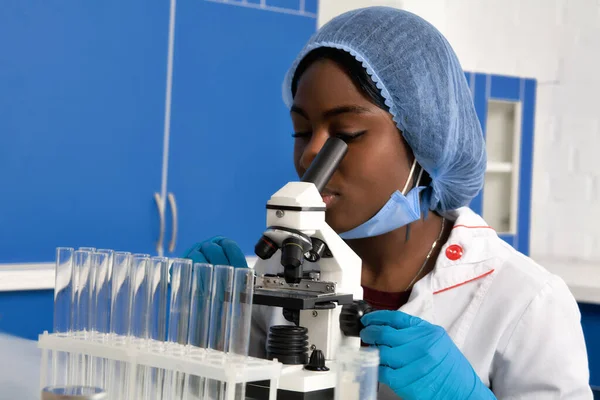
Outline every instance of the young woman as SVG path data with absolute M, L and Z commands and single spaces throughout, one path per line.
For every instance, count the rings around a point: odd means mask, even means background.
M 362 282 L 365 300 L 378 310 L 363 317 L 362 342 L 380 349 L 380 398 L 425 399 L 591 399 L 587 357 L 577 304 L 564 282 L 506 244 L 468 205 L 483 186 L 486 163 L 485 144 L 464 74 L 450 45 L 433 26 L 413 14 L 387 7 L 374 7 L 348 12 L 330 21 L 312 37 L 293 64 L 285 80 L 284 95 L 294 125 L 294 159 L 298 176 L 302 176 L 329 136 L 339 136 L 349 144 L 347 154 L 322 195 L 327 206 L 326 221 L 362 259 Z M 196 261 L 245 266 L 245 258 L 233 241 L 218 237 L 196 245 L 186 255 Z M 284 321 L 280 315 L 270 314 L 254 318 L 252 355 L 264 356 L 264 345 L 269 326 Z

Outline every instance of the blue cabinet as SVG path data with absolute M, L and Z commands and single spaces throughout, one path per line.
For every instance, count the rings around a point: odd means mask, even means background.
M 482 216 L 499 234 L 507 242 L 523 253 L 529 255 L 531 200 L 535 103 L 536 95 L 536 81 L 532 79 L 466 72 L 466 76 L 473 94 L 476 111 L 481 123 L 486 140 L 488 160 L 484 189 L 471 203 L 471 208 Z
M 293 165 L 293 144 L 291 119 L 281 97 L 284 74 L 316 27 L 315 18 L 287 13 L 201 1 L 178 2 L 173 91 L 173 107 L 169 154 L 168 187 L 174 197 L 179 217 L 176 246 L 171 254 L 178 255 L 195 242 L 219 234 L 234 238 L 246 254 L 253 254 L 255 244 L 265 226 L 265 205 L 270 196 L 286 182 L 297 178 Z
M 165 1 L 39 2 L 24 0 L 4 4 L 0 16 L 0 37 L 7 39 L 0 42 L 0 83 L 0 189 L 0 263 L 15 263 L 53 261 L 56 246 L 97 246 L 141 252 L 151 252 L 158 233 L 158 218 L 152 194 L 160 188 L 162 145 L 162 119 L 164 114 L 165 58 L 168 5 Z
M 254 242 L 264 227 L 264 205 L 270 194 L 284 182 L 293 179 L 291 124 L 281 98 L 281 85 L 285 72 L 304 43 L 316 29 L 316 1 L 300 2 L 294 7 L 273 2 L 245 3 L 188 0 L 178 1 L 176 17 L 170 141 L 164 132 L 170 0 L 47 3 L 26 0 L 4 7 L 0 20 L 0 36 L 12 39 L 1 43 L 0 82 L 7 83 L 0 95 L 0 263 L 52 262 L 56 246 L 90 246 L 178 257 L 186 246 L 217 233 L 237 238 L 245 251 L 251 254 Z M 161 220 L 155 196 L 162 191 L 165 214 Z M 164 241 L 156 244 L 164 225 Z

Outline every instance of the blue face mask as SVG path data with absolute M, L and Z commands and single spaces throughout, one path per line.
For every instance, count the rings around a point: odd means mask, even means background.
M 407 225 L 417 220 L 421 217 L 420 193 L 427 187 L 422 186 L 418 186 L 422 172 L 422 168 L 417 181 L 417 185 L 406 194 L 404 194 L 412 177 L 416 163 L 416 160 L 411 169 L 407 182 L 403 191 L 398 190 L 393 193 L 390 198 L 377 214 L 359 226 L 348 231 L 340 234 L 341 239 L 354 239 L 378 236 Z

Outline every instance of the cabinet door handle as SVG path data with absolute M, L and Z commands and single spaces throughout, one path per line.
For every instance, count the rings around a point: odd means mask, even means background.
M 168 199 L 171 210 L 172 216 L 172 235 L 171 240 L 169 244 L 169 252 L 173 252 L 175 250 L 177 238 L 178 230 L 178 217 L 176 201 L 175 197 L 172 192 L 168 194 Z
M 163 202 L 159 193 L 154 193 L 154 198 L 158 209 L 160 225 L 159 232 L 159 236 L 158 240 L 156 244 L 156 250 L 159 256 L 163 256 L 163 246 L 165 231 L 165 227 L 164 208 L 162 205 Z

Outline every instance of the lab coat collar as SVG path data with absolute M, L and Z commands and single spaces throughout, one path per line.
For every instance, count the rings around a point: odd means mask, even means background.
M 409 300 L 400 310 L 409 314 L 417 316 L 435 324 L 435 317 L 433 307 L 433 296 L 440 293 L 454 289 L 487 276 L 493 274 L 495 262 L 501 248 L 498 243 L 499 239 L 495 231 L 479 216 L 468 208 L 462 208 L 443 215 L 449 220 L 454 222 L 454 226 L 448 240 L 441 249 L 433 270 L 414 285 Z M 460 255 L 457 259 L 457 250 Z

